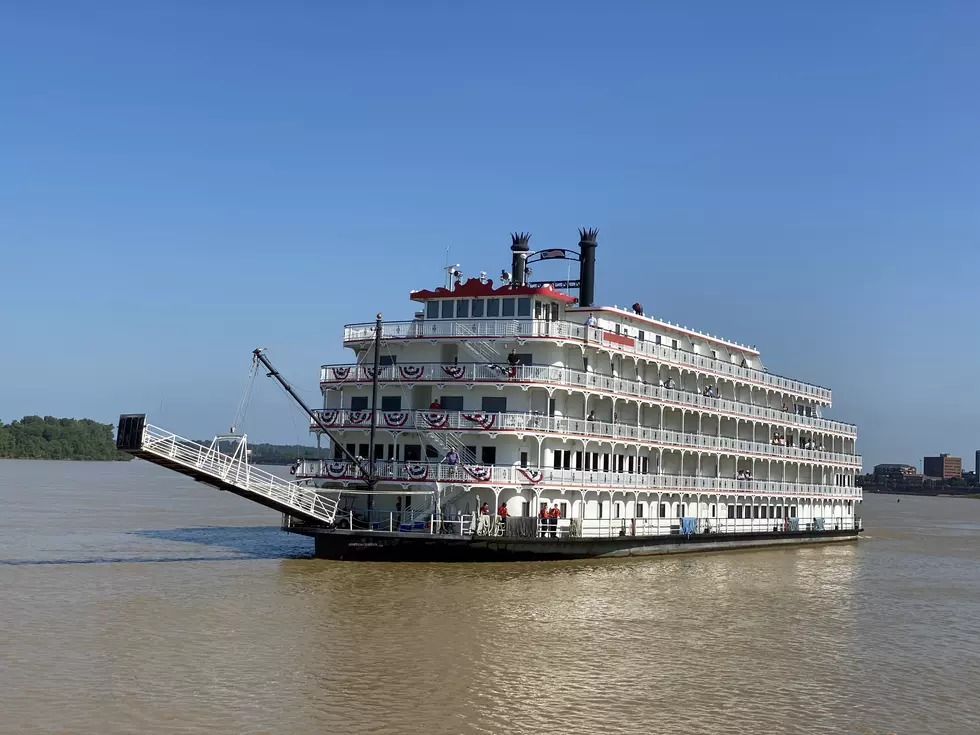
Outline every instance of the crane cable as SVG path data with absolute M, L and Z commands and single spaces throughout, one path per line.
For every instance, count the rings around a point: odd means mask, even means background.
M 252 362 L 247 376 L 233 421 L 230 430 L 230 434 L 235 434 L 238 427 L 244 425 L 257 373 L 258 362 L 257 358 L 253 356 Z

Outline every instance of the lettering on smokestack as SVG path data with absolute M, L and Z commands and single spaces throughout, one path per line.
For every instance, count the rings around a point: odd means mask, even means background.
M 580 254 L 580 276 L 579 307 L 589 307 L 594 305 L 595 273 L 595 252 L 597 245 L 597 239 L 598 229 L 590 228 L 579 228 L 580 240 L 579 244 Z
M 529 245 L 530 233 L 520 232 L 511 233 L 512 241 L 511 249 L 512 251 L 512 284 L 515 286 L 525 286 L 527 282 L 526 275 L 527 266 L 526 263 L 529 253 Z

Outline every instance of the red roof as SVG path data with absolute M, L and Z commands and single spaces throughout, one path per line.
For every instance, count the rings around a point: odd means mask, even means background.
M 423 290 L 410 292 L 411 300 L 418 301 L 441 298 L 482 297 L 527 296 L 542 296 L 569 303 L 575 303 L 577 299 L 554 289 L 551 285 L 539 287 L 524 286 L 518 287 L 507 285 L 496 288 L 493 287 L 493 281 L 489 279 L 484 282 L 477 278 L 470 278 L 452 290 L 441 287 L 431 290 Z

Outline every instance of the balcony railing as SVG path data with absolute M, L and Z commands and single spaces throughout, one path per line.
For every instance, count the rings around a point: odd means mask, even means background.
M 861 488 L 816 484 L 659 474 L 526 468 L 512 465 L 452 465 L 444 463 L 379 461 L 376 466 L 378 479 L 406 483 L 439 482 L 457 485 L 486 485 L 559 487 L 569 489 L 682 493 L 708 492 L 819 497 L 860 498 Z M 353 463 L 337 460 L 301 460 L 296 467 L 296 479 L 312 478 L 357 481 L 363 479 Z
M 379 411 L 378 427 L 382 429 L 431 431 L 536 432 L 620 440 L 711 452 L 760 455 L 761 459 L 794 460 L 833 464 L 855 468 L 861 468 L 862 456 L 778 445 L 731 438 L 606 422 L 564 417 L 550 417 L 535 413 L 425 410 L 421 411 Z M 329 428 L 346 429 L 370 429 L 371 410 L 320 409 L 315 411 Z M 311 429 L 319 428 L 311 420 Z
M 597 344 L 603 344 L 608 331 L 570 322 L 535 320 L 480 319 L 476 320 L 420 320 L 383 323 L 382 339 L 453 338 L 487 337 L 492 338 L 527 337 L 585 340 Z M 725 361 L 691 352 L 633 338 L 633 345 L 624 344 L 618 335 L 613 334 L 617 341 L 608 344 L 619 350 L 635 353 L 678 367 L 685 367 L 714 374 L 803 397 L 830 405 L 832 401 L 832 390 L 753 368 L 742 367 Z M 352 324 L 344 327 L 344 343 L 374 339 L 375 324 Z
M 455 365 L 436 363 L 414 363 L 380 367 L 379 382 L 427 383 L 450 383 L 489 382 L 538 383 L 574 387 L 586 390 L 603 391 L 633 398 L 670 403 L 680 407 L 724 413 L 751 419 L 768 421 L 785 426 L 793 426 L 835 433 L 849 437 L 856 437 L 856 426 L 844 422 L 805 416 L 790 412 L 672 389 L 646 383 L 563 367 L 543 365 L 498 366 L 481 363 L 462 363 Z M 321 366 L 321 384 L 358 383 L 371 382 L 373 374 L 373 366 L 341 364 Z

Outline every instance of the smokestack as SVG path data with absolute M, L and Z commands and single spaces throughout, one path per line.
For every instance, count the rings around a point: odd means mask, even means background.
M 512 286 L 526 286 L 526 263 L 529 252 L 529 245 L 530 233 L 519 232 L 511 234 L 512 240 L 511 250 L 512 252 Z
M 595 252 L 597 245 L 596 238 L 599 230 L 592 228 L 579 228 L 580 240 L 579 244 L 580 254 L 580 282 L 579 307 L 589 307 L 594 305 L 595 273 Z

